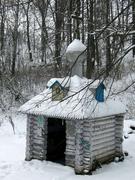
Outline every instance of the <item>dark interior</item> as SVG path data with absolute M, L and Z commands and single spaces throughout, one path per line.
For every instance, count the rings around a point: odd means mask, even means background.
M 52 118 L 48 118 L 48 127 L 47 144 L 47 160 L 63 164 L 65 164 L 65 155 L 66 139 L 66 128 L 65 121 L 61 119 Z

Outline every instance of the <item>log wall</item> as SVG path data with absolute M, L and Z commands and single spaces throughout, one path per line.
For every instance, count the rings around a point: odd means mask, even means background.
M 116 146 L 116 156 L 120 156 L 123 155 L 122 145 L 123 139 L 123 129 L 124 123 L 123 118 L 124 120 L 123 116 L 119 116 L 121 115 L 117 116 L 116 115 L 115 128 L 115 132 Z
M 92 147 L 91 151 L 92 155 L 92 159 L 93 163 L 97 162 L 97 161 L 101 163 L 105 161 L 106 161 L 107 157 L 109 161 L 110 157 L 115 156 L 115 148 L 116 144 L 115 139 L 115 116 L 112 116 L 112 117 L 97 119 L 92 120 L 93 127 L 92 130 Z
M 47 120 L 44 116 L 28 115 L 27 122 L 27 133 L 26 150 L 26 160 L 37 159 L 42 160 L 46 159 L 47 139 Z
M 118 116 L 113 116 L 102 118 L 93 119 L 75 120 L 66 120 L 66 139 L 65 160 L 65 164 L 69 166 L 74 167 L 76 174 L 80 174 L 91 171 L 95 167 L 97 162 L 101 163 L 108 162 L 117 156 L 122 156 L 122 148 L 123 126 L 123 115 Z M 27 126 L 27 137 L 26 156 L 26 160 L 37 159 L 46 160 L 47 148 L 47 124 L 48 120 L 45 116 L 28 115 Z
M 74 167 L 75 159 L 75 121 L 66 121 L 66 144 L 65 157 L 66 165 L 73 167 Z

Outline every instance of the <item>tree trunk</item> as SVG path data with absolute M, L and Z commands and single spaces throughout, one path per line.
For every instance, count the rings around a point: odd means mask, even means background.
M 46 24 L 46 20 L 47 12 L 48 8 L 49 0 L 42 0 L 38 1 L 36 0 L 34 3 L 37 8 L 38 6 L 39 11 L 41 15 L 42 22 L 41 27 L 41 61 L 46 63 L 46 51 L 47 37 Z
M 133 31 L 135 31 L 135 0 L 132 0 L 132 4 L 133 2 L 132 7 L 132 17 L 133 27 Z M 135 32 L 132 37 L 132 44 L 135 45 Z M 135 46 L 133 49 L 133 58 L 135 55 Z
M 66 5 L 66 2 L 63 0 L 55 0 L 55 62 L 57 63 L 56 65 L 56 69 L 58 64 L 59 68 L 61 68 L 61 48 L 62 44 L 61 39 L 62 27 L 64 19 L 64 13 Z
M 41 52 L 42 52 L 41 56 L 41 60 L 43 63 L 44 61 L 46 65 L 46 42 L 47 44 L 46 37 L 46 25 L 45 20 L 46 16 L 43 10 L 41 13 L 42 20 L 42 24 L 41 37 Z
M 23 5 L 23 9 L 24 9 L 26 15 L 27 27 L 27 43 L 29 54 L 29 59 L 31 63 L 33 60 L 31 48 L 30 36 L 30 32 L 28 31 L 30 31 L 29 26 L 30 26 L 29 19 L 29 9 L 31 0 L 29 0 L 27 5 L 27 9 L 26 10 L 25 5 Z
M 94 34 L 94 25 L 93 27 L 94 21 L 94 16 L 93 18 L 94 12 L 93 8 L 94 2 L 93 0 L 87 0 L 87 12 L 88 28 L 88 33 L 87 48 L 87 69 L 86 74 L 87 78 L 92 78 L 93 72 L 94 74 L 95 64 L 95 49 Z
M 72 19 L 71 15 L 73 10 L 72 4 L 72 0 L 68 0 L 67 13 L 67 45 L 69 45 L 72 41 Z
M 110 30 L 106 29 L 106 74 L 108 77 L 111 67 L 112 67 L 111 54 L 110 50 L 111 48 L 110 42 L 109 31 Z M 106 3 L 106 27 L 109 23 L 110 19 L 110 2 L 107 0 L 106 1 L 105 5 Z
M 15 23 L 13 35 L 13 48 L 12 61 L 11 74 L 14 75 L 15 75 L 15 71 L 16 59 L 17 43 L 18 39 L 18 25 L 19 11 L 19 4 L 20 0 L 18 0 L 17 3 L 15 11 Z
M 5 4 L 0 3 L 2 4 L 0 4 L 1 10 L 1 16 L 0 29 L 0 44 L 1 56 L 3 54 L 4 44 L 4 37 L 5 23 Z
M 84 12 L 84 0 L 82 0 L 82 43 L 84 43 L 85 39 L 85 32 L 84 19 L 84 15 L 85 17 Z

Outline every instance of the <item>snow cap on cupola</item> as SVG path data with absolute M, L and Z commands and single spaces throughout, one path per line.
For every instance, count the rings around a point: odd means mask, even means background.
M 71 68 L 73 64 L 72 72 L 71 76 L 72 74 L 72 76 L 77 75 L 80 77 L 84 76 L 83 75 L 82 70 L 82 62 L 84 62 L 86 58 L 86 52 L 85 54 L 86 46 L 78 39 L 74 39 L 70 45 L 69 43 L 69 47 L 68 45 L 66 52 L 67 59 L 70 63 Z

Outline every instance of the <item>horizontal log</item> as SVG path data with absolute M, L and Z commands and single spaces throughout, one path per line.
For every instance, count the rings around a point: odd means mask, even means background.
M 112 132 L 101 134 L 103 135 L 97 135 L 93 137 L 92 138 L 92 142 L 96 141 L 97 140 L 101 139 L 105 138 L 103 139 L 114 136 L 115 138 L 115 131 L 112 131 Z
M 91 156 L 94 157 L 101 154 L 106 154 L 107 151 L 115 151 L 116 153 L 115 146 L 110 146 L 112 147 L 109 147 L 105 149 L 103 149 L 103 148 L 99 150 L 100 149 L 93 151 Z
M 42 141 L 48 140 L 47 139 L 47 138 L 40 136 L 33 136 L 33 140 Z
M 99 126 L 100 125 L 95 126 L 92 128 L 92 132 L 99 131 L 104 131 L 104 130 L 113 128 L 114 129 L 115 128 L 115 124 L 105 124 L 107 125 Z
M 40 141 L 35 139 L 32 140 L 32 145 L 37 146 L 45 147 L 44 146 L 44 141 Z
M 67 136 L 66 139 L 66 140 L 75 141 L 75 137 L 71 137 Z
M 43 158 L 44 157 L 44 153 L 40 153 L 40 154 L 35 151 L 32 153 L 32 157 Z
M 103 121 L 106 122 L 109 120 L 116 120 L 116 117 L 114 116 L 108 116 L 110 117 L 105 117 L 95 118 L 91 120 L 90 120 L 92 124 L 94 123 Z
M 100 155 L 96 156 L 96 160 L 98 160 L 100 162 L 104 162 L 110 159 L 112 159 L 113 156 L 114 158 L 116 154 L 114 153 L 116 152 L 112 152 L 108 153 L 106 155 L 104 154 L 105 155 Z
M 83 162 L 86 164 L 87 162 L 87 164 L 91 162 L 91 158 L 87 159 L 89 158 L 85 159 L 87 158 L 83 158 Z
M 42 156 L 33 155 L 32 158 L 32 159 L 45 160 L 46 158 Z
M 84 129 L 87 128 L 91 129 L 89 128 L 91 128 L 90 124 L 85 124 L 83 125 Z
M 107 149 L 109 147 L 114 147 L 115 149 L 115 142 L 104 142 L 106 143 L 102 143 L 99 145 L 93 145 L 92 147 L 92 151 L 101 150 L 99 149 L 103 150 L 101 149 Z
M 101 157 L 99 158 L 98 156 L 98 162 L 100 162 L 102 164 L 112 162 L 116 156 L 115 154 L 111 154 L 105 157 Z M 94 164 L 96 163 L 93 163 L 92 166 L 93 171 L 95 168 Z M 94 162 L 94 161 L 93 160 L 93 162 Z
M 105 121 L 107 120 L 103 121 L 99 121 L 93 122 L 95 127 L 97 125 L 102 125 L 100 126 L 110 124 L 115 124 L 115 120 L 113 119 L 108 119 L 110 120 Z
M 39 142 L 37 143 L 35 142 L 31 145 L 34 147 L 38 146 L 39 147 L 42 149 L 44 149 L 45 145 L 44 147 L 44 144 L 40 144 Z
M 112 152 L 110 151 L 115 152 L 116 152 L 115 146 L 113 145 L 109 146 L 111 147 L 104 148 L 97 150 L 96 150 L 92 152 L 92 156 L 96 156 L 101 154 L 105 154 L 107 152 Z
M 115 127 L 113 127 L 100 131 L 96 131 L 92 133 L 92 138 L 95 136 L 109 133 L 115 132 Z
M 91 165 L 91 161 L 87 162 L 83 161 L 85 162 L 83 162 L 85 166 L 88 165 L 86 166 Z
M 122 138 L 123 137 L 123 133 L 120 132 L 115 134 L 116 140 L 118 138 Z
M 37 146 L 33 146 L 33 150 L 40 152 L 40 151 L 43 152 L 47 149 L 46 147 L 42 148 L 44 147 Z
M 75 149 L 75 148 L 66 147 L 66 151 L 73 151 L 74 153 Z
M 67 151 L 66 150 L 65 155 L 75 155 L 75 152 L 71 151 Z
M 107 145 L 106 144 L 106 143 L 111 142 L 115 142 L 115 136 L 111 136 L 104 138 L 100 139 L 96 139 L 98 140 L 92 142 L 92 146 L 97 146 L 101 144 Z
M 85 151 L 84 156 L 84 157 L 88 157 L 88 159 L 91 155 L 91 152 L 87 153 Z
M 74 147 L 75 143 L 74 141 L 66 140 L 66 144 L 73 145 Z

